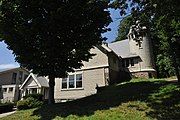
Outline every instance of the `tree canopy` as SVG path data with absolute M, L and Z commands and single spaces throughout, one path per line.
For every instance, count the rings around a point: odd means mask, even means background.
M 81 61 L 88 61 L 92 56 L 90 49 L 94 46 L 101 43 L 104 39 L 100 34 L 108 30 L 107 26 L 111 21 L 110 15 L 108 9 L 108 1 L 100 0 L 34 0 L 1 0 L 0 9 L 0 36 L 8 46 L 9 49 L 13 50 L 15 56 L 15 60 L 20 63 L 20 67 L 21 66 L 33 71 L 33 72 L 43 76 L 49 76 L 49 84 L 50 88 L 49 93 L 49 103 L 54 103 L 54 87 L 55 83 L 54 79 L 57 77 L 65 77 L 67 73 L 75 70 L 73 69 L 79 68 L 83 65 Z
M 118 34 L 118 35 L 115 41 L 112 42 L 114 42 L 122 40 L 127 39 L 127 35 L 129 31 L 130 27 L 132 24 L 132 20 L 133 20 L 131 15 L 129 15 L 125 17 L 120 21 L 119 25 Z

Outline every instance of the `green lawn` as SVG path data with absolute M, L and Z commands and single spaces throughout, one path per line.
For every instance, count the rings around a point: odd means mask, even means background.
M 164 120 L 176 120 L 180 119 L 180 87 L 177 83 L 173 82 L 169 82 L 161 80 L 153 80 L 155 79 L 143 80 L 137 79 L 129 82 L 125 82 L 125 83 L 112 86 L 106 87 L 100 90 L 98 94 L 94 95 L 81 99 L 64 103 L 60 103 L 49 106 L 47 105 L 40 108 L 18 111 L 14 114 L 0 119 L 1 120 L 25 120 L 40 119 L 47 120 L 52 119 L 59 120 L 64 119 L 69 120 L 73 119 L 74 120 L 149 120 L 153 119 Z

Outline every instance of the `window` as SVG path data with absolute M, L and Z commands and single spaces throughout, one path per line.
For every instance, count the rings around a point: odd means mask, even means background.
M 125 67 L 125 60 L 123 58 L 122 63 L 122 67 Z
M 76 88 L 81 88 L 82 86 L 82 74 L 76 74 Z
M 132 58 L 131 57 L 130 62 L 131 66 L 134 66 L 134 59 Z
M 62 78 L 62 89 L 66 89 L 77 88 L 82 88 L 82 74 L 72 74 L 74 75 L 70 75 L 66 78 Z
M 76 75 L 69 75 L 69 88 L 75 88 L 75 79 L 74 76 Z
M 12 84 L 15 84 L 16 82 L 17 73 L 13 73 L 12 78 Z
M 23 72 L 21 71 L 19 71 L 19 79 L 20 83 L 24 82 L 22 80 Z
M 6 93 L 7 92 L 7 88 L 3 88 L 3 92 Z
M 62 78 L 62 89 L 67 89 L 67 78 Z
M 10 87 L 8 92 L 10 93 L 13 92 L 13 87 Z
M 32 94 L 37 94 L 37 88 L 31 88 Z
M 129 59 L 126 59 L 126 67 L 129 67 Z

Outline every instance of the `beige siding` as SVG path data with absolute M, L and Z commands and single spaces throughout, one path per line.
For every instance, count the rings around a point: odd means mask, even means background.
M 90 50 L 92 51 L 89 52 L 96 54 L 96 55 L 92 57 L 93 58 L 88 60 L 90 61 L 86 62 L 83 62 L 84 66 L 81 68 L 84 69 L 95 67 L 104 66 L 108 66 L 108 56 L 97 48 L 96 47 Z
M 23 71 L 22 80 L 24 80 L 24 75 L 26 74 L 28 75 L 29 73 L 23 69 L 19 68 L 15 69 L 13 69 L 8 71 L 2 72 L 0 74 L 0 83 L 2 86 L 2 88 L 6 88 L 7 90 L 7 92 L 3 93 L 3 96 L 2 101 L 4 102 L 9 101 L 13 102 L 11 101 L 17 101 L 19 97 L 19 87 L 20 83 L 19 78 L 19 71 L 22 71 L 22 73 Z M 16 84 L 12 84 L 12 77 L 13 73 L 17 73 L 16 80 Z M 11 92 L 8 90 L 11 88 L 13 88 L 13 91 Z
M 23 88 L 37 88 L 38 86 L 38 85 L 32 77 L 27 81 L 27 82 Z
M 82 88 L 74 89 L 70 89 L 62 90 L 61 87 L 62 83 L 62 79 L 61 78 L 57 78 L 55 81 L 55 99 L 75 99 L 80 98 L 94 94 L 97 92 L 96 89 L 97 86 L 103 86 L 107 85 L 107 81 L 105 79 L 105 68 L 108 68 L 109 65 L 108 60 L 108 56 L 100 50 L 96 47 L 90 50 L 92 51 L 89 52 L 96 54 L 96 55 L 91 58 L 88 62 L 83 62 L 84 66 L 80 69 L 76 70 L 76 72 L 82 73 L 83 80 L 82 81 Z
M 63 90 L 61 89 L 62 79 L 56 79 L 55 92 L 55 99 L 75 99 L 91 95 L 96 93 L 97 92 L 96 89 L 97 86 L 105 86 L 104 69 L 105 68 L 98 68 L 100 69 L 96 69 L 86 70 L 82 71 L 83 78 L 82 82 L 83 81 L 82 85 L 83 87 L 79 89 L 71 89 Z
M 2 102 L 11 102 L 19 100 L 18 99 L 18 94 L 19 90 L 18 92 L 18 86 L 14 85 L 3 85 L 2 87 L 2 91 L 4 88 L 8 91 L 4 92 L 3 93 L 2 100 L 3 98 Z M 10 89 L 13 89 L 11 92 Z
M 0 73 L 0 84 L 3 85 L 8 85 L 12 83 L 12 77 L 13 73 L 17 73 L 17 77 L 16 78 L 17 84 L 19 84 L 19 71 L 22 71 L 23 73 L 22 80 L 24 80 L 24 75 L 27 74 L 27 75 L 30 74 L 26 71 L 22 69 L 13 69 L 15 70 L 11 70 L 7 72 L 4 72 Z

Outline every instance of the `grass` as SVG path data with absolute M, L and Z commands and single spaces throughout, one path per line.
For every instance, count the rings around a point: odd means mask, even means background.
M 180 87 L 177 83 L 168 81 L 153 79 L 146 80 L 144 79 L 136 79 L 129 82 L 122 83 L 120 84 L 102 88 L 97 94 L 84 98 L 77 100 L 64 103 L 59 103 L 52 105 L 46 105 L 38 108 L 27 110 L 18 111 L 14 114 L 0 119 L 1 120 L 34 120 L 38 119 L 47 120 L 53 119 L 58 120 L 99 120 L 152 120 L 156 119 L 161 120 L 176 120 L 180 119 Z

